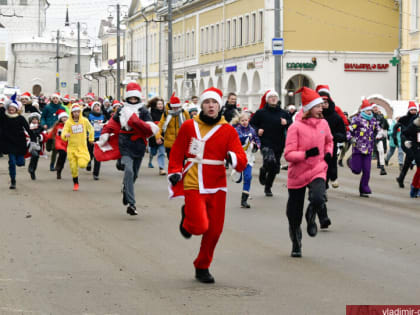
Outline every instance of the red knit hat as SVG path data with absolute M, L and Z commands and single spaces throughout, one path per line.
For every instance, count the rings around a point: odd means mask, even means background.
M 324 101 L 319 94 L 315 91 L 307 87 L 302 87 L 302 88 L 295 92 L 295 94 L 297 94 L 301 93 L 301 96 L 303 111 L 306 112 L 310 110 L 317 105 L 318 105 L 324 102 Z
M 68 115 L 66 111 L 62 109 L 60 109 L 56 111 L 56 116 L 58 117 L 58 121 L 59 120 L 64 117 L 67 117 L 68 119 Z
M 363 99 L 362 102 L 362 104 L 360 108 L 360 111 L 372 110 L 372 106 L 368 100 L 367 99 Z
M 328 85 L 318 85 L 315 90 L 318 93 L 323 92 L 328 94 L 329 96 L 330 94 L 330 89 Z
M 87 98 L 91 98 L 93 101 L 95 98 L 95 97 L 94 93 L 90 92 L 92 93 L 86 93 L 88 94 L 84 97 Z
M 139 84 L 135 82 L 131 82 L 127 84 L 126 91 L 126 96 L 125 94 L 126 99 L 130 98 L 131 97 L 137 97 L 140 101 L 142 98 L 142 92 L 141 88 Z
M 115 106 L 122 106 L 121 102 L 120 102 L 117 100 L 113 100 L 112 104 L 113 108 Z
M 21 95 L 21 99 L 24 99 L 25 98 L 29 100 L 30 98 L 31 100 L 31 94 L 28 92 L 26 92 Z
M 201 104 L 207 99 L 215 99 L 221 107 L 222 105 L 222 99 L 223 95 L 222 91 L 214 87 L 212 87 L 203 91 L 203 92 L 200 97 L 200 104 Z
M 181 106 L 181 102 L 179 98 L 175 96 L 175 92 L 174 91 L 170 99 L 170 103 L 171 107 L 177 107 Z
M 414 101 L 410 101 L 408 107 L 408 111 L 413 110 L 411 109 L 415 109 L 417 112 L 417 107 Z M 419 106 L 420 108 L 420 105 Z

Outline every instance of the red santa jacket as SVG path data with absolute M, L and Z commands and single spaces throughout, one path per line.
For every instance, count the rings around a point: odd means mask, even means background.
M 223 162 L 229 152 L 232 158 L 232 166 L 236 171 L 241 172 L 247 167 L 247 158 L 239 139 L 237 132 L 231 125 L 227 123 L 216 125 L 202 138 L 199 129 L 199 124 L 195 118 L 187 121 L 183 123 L 171 151 L 168 169 L 168 176 L 175 173 L 180 173 L 183 177 L 193 165 L 197 163 L 198 169 L 198 184 L 200 193 L 205 194 L 210 194 L 215 193 L 220 190 L 227 191 L 226 169 Z M 183 197 L 184 193 L 182 180 L 173 187 L 169 182 L 169 198 Z M 184 166 L 184 159 L 186 162 Z

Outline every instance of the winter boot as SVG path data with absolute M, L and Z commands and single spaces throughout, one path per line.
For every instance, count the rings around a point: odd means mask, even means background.
M 341 167 L 343 167 L 343 162 L 341 158 L 339 161 L 338 159 L 338 165 Z
M 318 216 L 320 224 L 320 228 L 323 229 L 325 229 L 329 227 L 330 224 L 331 226 L 331 221 L 328 216 L 327 212 L 327 208 L 325 202 L 324 204 L 318 212 Z
M 73 178 L 73 180 L 74 186 L 73 191 L 77 191 L 79 190 L 79 186 L 78 177 L 77 177 Z
M 249 196 L 249 192 L 242 192 L 241 201 L 241 208 L 248 208 L 252 207 L 247 203 L 247 200 Z
M 91 170 L 91 161 L 89 161 L 88 166 L 87 164 L 86 170 L 90 172 Z
M 132 216 L 134 216 L 138 215 L 138 213 L 136 209 L 135 205 L 131 205 L 131 203 L 127 208 L 127 212 L 126 210 L 127 214 L 128 214 Z
M 50 171 L 53 171 L 51 172 L 55 171 L 55 167 L 53 162 L 51 165 L 50 163 Z
M 36 177 L 35 172 L 33 168 L 29 167 L 28 170 L 29 173 L 32 180 L 36 180 Z
M 183 205 L 181 209 L 181 216 L 182 214 L 180 225 L 179 227 L 181 235 L 185 238 L 187 239 L 191 238 L 192 234 L 187 231 L 183 226 L 184 221 L 185 217 L 185 213 L 184 211 L 185 205 Z
M 388 166 L 389 165 L 389 161 L 386 159 L 385 160 L 385 166 Z
M 264 192 L 267 197 L 272 197 L 273 195 L 272 190 L 271 192 L 271 187 L 267 186 L 265 186 Z
M 265 186 L 266 180 L 267 172 L 262 166 L 259 171 L 259 181 L 261 185 Z
M 57 180 L 60 180 L 62 178 L 61 175 L 62 169 L 57 169 Z
M 128 200 L 125 192 L 125 188 L 123 185 L 122 191 L 123 197 L 122 201 L 123 205 L 128 205 Z
M 16 189 L 16 179 L 11 179 L 11 183 L 9 188 L 12 189 Z
M 291 257 L 302 257 L 301 248 L 301 246 L 302 232 L 300 227 L 298 227 L 294 229 L 289 225 L 289 232 L 290 238 L 292 242 L 292 248 Z
M 313 207 L 311 204 L 309 204 L 306 212 L 305 216 L 307 223 L 307 232 L 309 236 L 314 237 L 316 236 L 317 232 L 317 225 L 315 221 L 317 212 Z
M 200 282 L 208 284 L 210 283 L 214 283 L 215 281 L 214 277 L 211 275 L 208 269 L 202 269 L 196 268 L 195 278 Z
M 404 188 L 404 184 L 403 180 L 399 177 L 397 177 L 396 180 L 397 181 L 400 188 Z
M 380 175 L 387 175 L 387 173 L 383 165 L 382 167 L 381 165 L 380 170 L 381 168 Z

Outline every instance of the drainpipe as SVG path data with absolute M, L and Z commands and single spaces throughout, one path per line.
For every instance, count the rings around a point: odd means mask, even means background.
M 16 72 L 17 59 L 16 54 L 14 49 L 14 45 L 16 44 L 12 44 L 11 47 L 11 51 L 13 55 L 14 60 L 13 77 L 13 81 L 12 79 L 13 85 L 14 86 L 15 86 Z

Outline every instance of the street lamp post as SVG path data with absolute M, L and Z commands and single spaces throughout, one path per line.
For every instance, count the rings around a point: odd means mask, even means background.
M 142 12 L 142 16 L 145 21 L 146 25 L 146 40 L 145 45 L 146 43 L 146 51 L 145 55 L 146 61 L 145 59 L 146 67 L 146 100 L 148 99 L 149 91 L 148 87 L 149 73 L 148 53 L 148 26 L 150 21 L 146 18 L 146 17 Z
M 59 92 L 60 90 L 59 83 L 60 85 L 59 72 L 59 48 L 60 32 L 61 31 L 57 30 L 57 34 L 56 41 L 57 39 L 56 52 L 56 91 Z
M 82 98 L 81 97 L 81 71 L 80 52 L 80 22 L 77 22 L 77 44 L 78 42 L 77 52 L 78 56 L 77 57 L 77 65 L 78 63 L 77 70 L 78 74 L 77 78 L 78 84 L 77 82 L 78 95 L 78 99 Z
M 120 100 L 120 96 L 121 92 L 120 87 L 121 78 L 120 59 L 120 4 L 117 4 L 117 100 Z
M 167 99 L 169 100 L 172 94 L 172 89 L 173 89 L 172 85 L 173 67 L 173 59 L 172 61 L 173 56 L 173 52 L 172 31 L 172 0 L 169 0 L 168 3 L 168 92 L 168 97 Z

